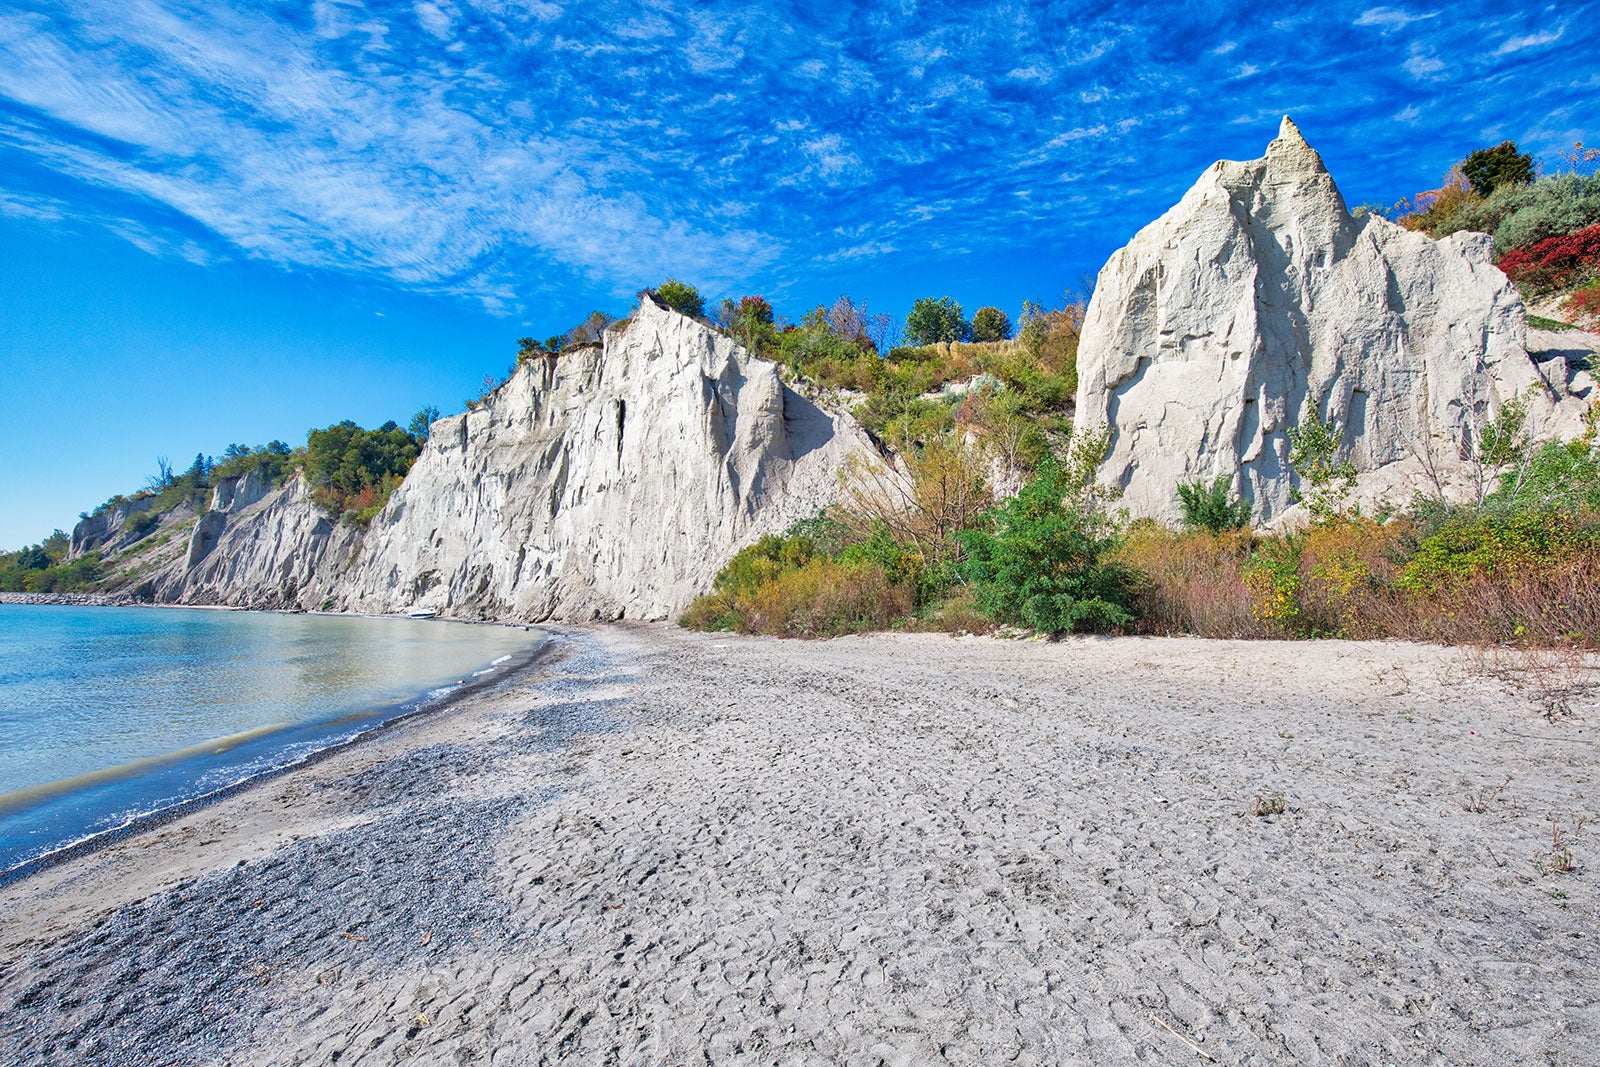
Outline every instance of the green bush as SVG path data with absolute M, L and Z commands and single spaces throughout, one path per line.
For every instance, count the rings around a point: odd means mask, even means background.
M 704 310 L 704 301 L 696 287 L 670 277 L 655 290 L 655 297 L 667 306 L 691 318 L 699 318 Z
M 1252 505 L 1232 493 L 1231 480 L 1227 475 L 1219 475 L 1209 486 L 1200 482 L 1180 483 L 1177 488 L 1184 526 L 1193 529 L 1205 529 L 1215 534 L 1246 527 L 1251 523 Z
M 1487 198 L 1471 196 L 1459 200 L 1454 207 L 1426 226 L 1427 233 L 1437 238 L 1467 230 L 1493 234 L 1496 252 L 1501 255 L 1551 237 L 1563 235 L 1600 222 L 1600 177 L 1570 173 L 1541 179 L 1531 183 L 1498 186 Z
M 937 298 L 921 298 L 915 301 L 907 318 L 905 330 L 907 337 L 919 345 L 926 345 L 964 341 L 971 336 L 972 326 L 964 317 L 962 306 L 949 296 Z
M 888 628 L 910 617 L 914 593 L 912 583 L 896 573 L 900 563 L 891 547 L 871 543 L 846 548 L 836 560 L 821 554 L 811 535 L 792 531 L 784 535 L 767 535 L 739 552 L 717 575 L 711 593 L 697 598 L 678 620 L 682 627 L 712 631 L 734 631 L 796 637 L 823 637 Z M 835 524 L 823 517 L 799 525 L 832 540 L 841 535 Z
M 1507 515 L 1525 512 L 1560 511 L 1570 514 L 1586 511 L 1600 514 L 1600 455 L 1591 436 L 1568 442 L 1547 442 L 1531 452 L 1523 463 L 1502 473 L 1495 489 L 1485 500 L 1485 507 L 1493 513 Z
M 767 534 L 738 552 L 719 572 L 713 582 L 713 592 L 737 596 L 752 594 L 762 585 L 783 574 L 803 566 L 817 555 L 814 541 L 804 534 L 790 535 Z
M 1530 183 L 1535 179 L 1532 155 L 1518 152 L 1516 143 L 1508 140 L 1496 146 L 1477 150 L 1469 154 L 1461 163 L 1461 171 L 1478 195 L 1487 197 L 1500 187 Z
M 963 567 L 981 610 L 998 622 L 1024 626 L 1050 633 L 1111 630 L 1129 626 L 1134 620 L 1131 604 L 1135 576 L 1129 568 L 1109 557 L 1119 540 L 1102 532 L 1096 517 L 1065 501 L 1077 488 L 1053 460 L 1047 460 L 1017 495 L 984 513 L 984 529 L 966 531 L 957 536 L 969 556 Z
M 1556 511 L 1526 511 L 1504 516 L 1485 514 L 1445 525 L 1442 529 L 1422 540 L 1395 584 L 1404 591 L 1423 596 L 1442 596 L 1478 578 L 1502 579 L 1535 576 L 1568 569 L 1568 561 L 1577 556 L 1594 554 L 1600 547 L 1600 526 L 1593 515 L 1577 515 Z

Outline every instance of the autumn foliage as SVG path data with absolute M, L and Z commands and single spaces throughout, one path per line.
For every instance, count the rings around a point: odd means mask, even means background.
M 1560 289 L 1581 281 L 1600 272 L 1600 223 L 1564 235 L 1540 241 L 1528 247 L 1514 250 L 1502 257 L 1498 266 L 1514 281 L 1530 285 L 1539 290 Z

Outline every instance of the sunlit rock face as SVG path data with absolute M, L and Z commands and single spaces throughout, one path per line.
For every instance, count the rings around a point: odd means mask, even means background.
M 1278 137 L 1258 161 L 1215 163 L 1171 210 L 1140 232 L 1104 266 L 1087 315 L 1079 351 L 1078 425 L 1112 428 L 1112 443 L 1102 476 L 1125 491 L 1121 502 L 1135 515 L 1175 521 L 1177 483 L 1228 476 L 1262 522 L 1281 516 L 1292 505 L 1287 432 L 1309 407 L 1345 429 L 1346 453 L 1361 473 L 1355 503 L 1405 502 L 1413 490 L 1432 485 L 1431 467 L 1452 493 L 1466 491 L 1465 460 L 1477 429 L 1511 397 L 1526 397 L 1535 434 L 1564 435 L 1578 432 L 1589 376 L 1528 346 L 1525 309 L 1517 291 L 1490 261 L 1490 238 L 1468 232 L 1437 241 L 1376 216 L 1352 217 L 1321 159 L 1286 117 Z
M 296 481 L 226 519 L 197 566 L 173 575 L 163 599 L 317 607 L 379 612 L 431 608 L 447 616 L 540 619 L 670 618 L 711 585 L 715 572 L 744 544 L 813 514 L 838 495 L 838 474 L 852 452 L 871 453 L 871 441 L 848 416 L 823 410 L 784 385 L 774 364 L 756 359 L 716 332 L 648 300 L 625 326 L 607 332 L 603 344 L 524 364 L 483 406 L 435 423 L 426 449 L 364 537 L 323 517 Z

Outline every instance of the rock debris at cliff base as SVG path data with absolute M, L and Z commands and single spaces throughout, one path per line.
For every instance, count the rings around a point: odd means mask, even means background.
M 1025 643 L 915 635 L 801 644 L 634 627 L 564 634 L 565 657 L 511 679 L 496 693 L 0 892 L 0 1046 L 15 1063 L 348 1063 L 1175 1063 L 1194 1056 L 1170 1028 L 1226 1063 L 1580 1063 L 1600 1038 L 1593 882 L 1596 753 L 1583 718 L 1542 719 L 1533 693 L 1509 693 L 1466 654 L 1432 646 L 1137 639 Z M 1578 871 L 1544 875 L 1553 818 L 1567 831 Z

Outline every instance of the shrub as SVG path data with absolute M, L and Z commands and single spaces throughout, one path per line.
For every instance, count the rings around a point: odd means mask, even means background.
M 1287 431 L 1290 447 L 1288 462 L 1297 479 L 1292 498 L 1305 503 L 1314 522 L 1329 521 L 1343 515 L 1348 497 L 1355 487 L 1356 473 L 1353 463 L 1338 458 L 1342 445 L 1342 431 L 1335 420 L 1323 421 L 1308 398 L 1299 425 Z
M 815 544 L 809 536 L 768 534 L 738 552 L 718 573 L 713 582 L 713 592 L 737 596 L 753 594 L 760 586 L 791 570 L 797 569 L 810 561 L 816 554 Z
M 1469 182 L 1456 167 L 1446 174 L 1440 187 L 1418 193 L 1408 202 L 1403 200 L 1394 207 L 1394 220 L 1411 230 L 1426 232 L 1435 237 L 1443 236 L 1443 230 L 1450 220 L 1482 203 L 1483 198 L 1473 190 Z
M 1539 241 L 1573 232 L 1600 222 L 1600 177 L 1567 174 L 1541 180 L 1531 185 L 1501 188 L 1490 200 L 1506 209 L 1499 219 L 1487 219 L 1493 226 L 1479 225 L 1471 228 L 1493 233 L 1497 251 L 1503 254 Z
M 1575 321 L 1589 326 L 1600 327 L 1600 281 L 1578 290 L 1569 297 L 1564 305 L 1565 312 Z
M 1469 154 L 1460 165 L 1461 172 L 1480 196 L 1488 196 L 1501 186 L 1531 183 L 1534 179 L 1533 161 L 1531 155 L 1518 152 L 1516 144 L 1509 140 L 1490 148 L 1479 149 Z
M 1405 591 L 1432 597 L 1459 590 L 1463 584 L 1477 577 L 1500 578 L 1566 567 L 1573 556 L 1593 553 L 1600 545 L 1600 528 L 1592 519 L 1555 511 L 1529 511 L 1502 518 L 1484 514 L 1466 522 L 1453 523 L 1421 541 L 1396 584 Z
M 743 613 L 741 629 L 749 632 L 804 637 L 829 636 L 885 629 L 911 615 L 912 592 L 908 585 L 893 582 L 882 567 L 868 563 L 841 563 L 815 558 L 798 569 L 783 574 L 758 588 Z
M 1091 511 L 1067 504 L 1066 497 L 1082 491 L 1054 460 L 1047 460 L 1017 495 L 985 513 L 984 528 L 965 531 L 957 536 L 969 555 L 963 569 L 984 612 L 997 621 L 1052 633 L 1125 628 L 1135 620 L 1130 605 L 1134 575 L 1110 554 L 1118 541 L 1100 530 L 1101 524 Z
M 1512 280 L 1539 290 L 1559 289 L 1600 273 L 1600 223 L 1568 234 L 1543 240 L 1525 248 L 1516 249 L 1500 259 L 1499 266 Z
M 667 306 L 691 318 L 700 318 L 704 309 L 704 301 L 696 287 L 673 278 L 669 278 L 654 291 L 654 296 Z
M 1485 508 L 1494 514 L 1509 515 L 1524 512 L 1562 511 L 1571 514 L 1587 511 L 1600 514 L 1600 452 L 1596 449 L 1594 435 L 1590 433 L 1577 440 L 1566 442 L 1548 442 L 1526 454 L 1520 463 L 1502 472 L 1497 486 L 1485 499 Z
M 1012 325 L 1007 315 L 1001 309 L 991 306 L 978 308 L 974 314 L 971 327 L 971 340 L 975 342 L 989 342 L 1009 339 L 1012 332 Z
M 915 301 L 907 318 L 905 333 L 915 344 L 926 345 L 963 341 L 971 336 L 971 324 L 965 320 L 962 306 L 949 296 L 937 298 L 922 298 Z
M 682 627 L 705 630 L 724 630 L 794 637 L 822 637 L 885 629 L 910 617 L 913 595 L 910 585 L 893 580 L 883 566 L 868 561 L 840 562 L 812 556 L 792 567 L 764 552 L 753 554 L 749 561 L 759 561 L 754 571 L 746 570 L 725 582 L 720 574 L 713 593 L 697 598 L 678 620 Z
M 1256 542 L 1251 530 L 1245 529 L 1214 533 L 1201 529 L 1178 532 L 1148 521 L 1134 525 L 1115 556 L 1140 576 L 1134 587 L 1133 606 L 1139 631 L 1164 634 L 1183 633 L 1222 638 L 1263 637 L 1277 632 L 1260 620 L 1252 609 L 1252 593 L 1243 576 Z
M 1226 475 L 1220 475 L 1208 486 L 1201 482 L 1181 483 L 1176 487 L 1183 516 L 1183 526 L 1193 529 L 1203 529 L 1215 534 L 1249 526 L 1252 514 L 1252 505 L 1232 493 L 1231 479 Z
M 266 445 L 254 448 L 240 444 L 230 444 L 224 452 L 222 460 L 211 471 L 212 480 L 230 477 L 238 477 L 259 470 L 274 485 L 286 479 L 291 469 L 293 452 L 287 444 L 279 440 L 273 440 Z

